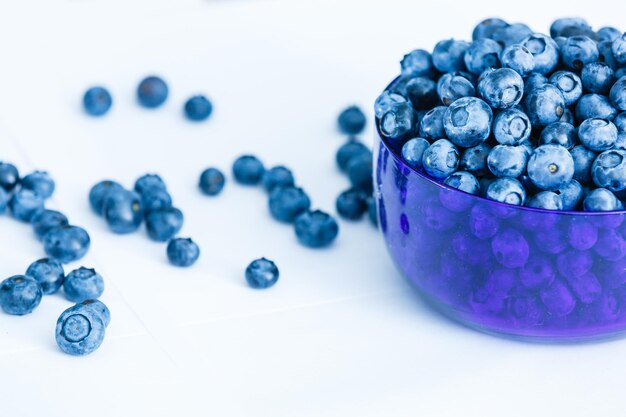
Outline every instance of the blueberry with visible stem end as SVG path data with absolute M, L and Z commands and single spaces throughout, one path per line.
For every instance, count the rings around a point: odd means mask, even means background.
M 105 325 L 102 316 L 94 309 L 87 306 L 81 306 L 80 304 L 67 309 L 62 313 L 57 321 L 56 328 L 56 340 L 57 344 L 62 351 L 70 355 L 81 356 L 89 354 L 93 352 L 99 348 L 103 341 L 105 333 Z
M 534 66 L 534 71 L 543 74 L 548 74 L 552 72 L 559 62 L 559 48 L 554 40 L 549 37 L 538 33 L 536 33 L 529 36 L 522 41 L 521 44 L 528 49 L 533 56 L 535 65 Z
M 260 160 L 254 156 L 250 155 L 243 155 L 236 159 L 232 168 L 233 176 L 238 183 L 245 185 L 257 185 L 262 179 L 265 169 Z
M 557 144 L 562 146 L 571 151 L 575 147 L 578 137 L 576 129 L 572 124 L 559 121 L 550 124 L 543 128 L 540 135 L 539 143 L 540 145 L 547 144 Z
M 58 227 L 52 229 L 44 236 L 43 241 L 45 251 L 49 257 L 56 259 L 63 263 L 67 263 L 78 260 L 84 256 L 88 250 L 90 245 L 90 239 L 88 234 L 84 229 L 77 226 L 67 225 Z
M 440 139 L 434 143 L 424 151 L 422 158 L 422 165 L 427 174 L 435 178 L 445 178 L 456 170 L 459 164 L 460 157 L 457 149 L 448 139 Z
M 519 44 L 515 44 L 506 48 L 502 51 L 501 58 L 502 68 L 509 68 L 515 71 L 523 77 L 524 77 L 531 73 L 535 68 L 535 63 L 533 55 L 525 46 Z
M 562 95 L 566 106 L 569 106 L 577 102 L 582 95 L 583 91 L 583 83 L 579 76 L 572 72 L 568 71 L 558 71 L 550 76 L 549 83 L 558 88 Z
M 480 193 L 480 185 L 478 181 L 475 176 L 470 173 L 463 171 L 457 171 L 447 177 L 444 181 L 446 185 L 467 193 L 477 195 Z
M 71 301 L 78 303 L 88 299 L 96 299 L 100 297 L 104 290 L 104 281 L 101 275 L 91 268 L 81 267 L 68 273 L 63 283 L 63 287 L 66 297 Z
M 282 222 L 291 223 L 301 214 L 307 211 L 310 207 L 311 202 L 308 196 L 302 188 L 291 186 L 287 187 L 277 187 L 270 192 L 268 207 L 273 218 Z
M 616 75 L 617 70 L 620 66 L 615 59 L 613 55 L 612 48 L 613 41 L 603 41 L 597 44 L 598 47 L 599 55 L 598 61 L 606 64 L 614 70 Z
M 423 165 L 422 161 L 423 155 L 425 151 L 431 145 L 427 140 L 423 138 L 418 137 L 408 140 L 403 146 L 401 152 L 402 157 L 404 162 L 405 162 L 410 166 L 416 169 L 422 169 Z
M 555 190 L 573 178 L 574 170 L 574 162 L 572 156 L 563 146 L 554 144 L 546 144 L 535 149 L 529 159 L 527 167 L 528 174 L 532 182 L 541 190 Z
M 42 291 L 40 286 L 34 278 L 22 275 L 16 275 L 6 279 L 0 283 L 0 306 L 7 314 L 16 315 L 22 315 L 30 313 L 39 305 L 42 297 Z
M 525 111 L 534 126 L 540 126 L 549 124 L 558 121 L 563 114 L 565 107 L 564 99 L 559 89 L 550 84 L 544 84 L 529 92 L 525 100 Z
M 183 213 L 179 209 L 172 207 L 150 211 L 146 217 L 146 228 L 149 238 L 155 241 L 165 242 L 171 239 L 179 232 L 182 227 L 184 219 Z
M 137 99 L 142 106 L 149 108 L 154 108 L 158 107 L 164 103 L 168 96 L 168 87 L 164 80 L 156 76 L 149 76 L 142 80 L 138 86 L 137 91 Z
M 51 230 L 57 227 L 69 225 L 67 217 L 63 214 L 57 211 L 47 209 L 43 209 L 36 212 L 30 220 L 36 235 L 40 240 Z
M 341 146 L 338 150 L 336 154 L 336 161 L 341 171 L 346 172 L 349 164 L 352 159 L 362 155 L 367 155 L 368 158 L 371 158 L 371 152 L 368 147 L 361 142 L 356 140 L 347 142 Z
M 614 192 L 620 191 L 626 189 L 626 151 L 621 149 L 613 149 L 601 153 L 594 161 L 591 169 L 591 173 L 593 181 L 598 187 L 605 188 Z
M 355 106 L 350 106 L 341 112 L 338 117 L 338 125 L 341 132 L 350 135 L 358 134 L 364 129 L 366 122 L 366 116 L 359 107 Z
M 532 128 L 529 118 L 521 111 L 517 109 L 508 109 L 499 113 L 496 117 L 493 126 L 493 130 L 495 138 L 501 145 L 518 145 L 527 140 L 530 136 Z
M 213 110 L 213 106 L 211 102 L 205 97 L 201 95 L 197 95 L 192 97 L 187 100 L 184 106 L 184 111 L 187 118 L 192 121 L 202 121 L 207 119 L 211 115 Z
M 527 201 L 526 206 L 533 208 L 538 208 L 548 210 L 562 210 L 563 206 L 561 197 L 552 191 L 542 191 L 532 197 Z
M 585 197 L 583 201 L 583 207 L 585 211 L 590 211 L 594 212 L 599 211 L 614 211 L 623 209 L 622 204 L 612 192 L 604 188 L 597 188 L 590 191 Z
M 615 125 L 610 121 L 602 119 L 587 119 L 581 123 L 578 129 L 578 135 L 581 143 L 589 149 L 595 151 L 604 151 L 612 148 L 617 140 L 618 131 Z
M 22 188 L 31 190 L 35 192 L 40 195 L 44 199 L 46 199 L 53 195 L 55 189 L 55 185 L 54 181 L 46 171 L 35 171 L 23 177 L 20 182 Z
M 32 263 L 26 270 L 25 275 L 34 279 L 37 281 L 41 288 L 42 293 L 46 295 L 56 293 L 63 284 L 65 278 L 65 274 L 61 263 L 56 260 L 47 258 L 43 258 Z
M 519 181 L 513 178 L 499 178 L 492 182 L 488 187 L 486 191 L 486 198 L 492 200 L 513 205 L 524 205 L 526 198 L 526 193 L 524 188 Z
M 86 91 L 83 97 L 83 106 L 85 111 L 92 116 L 102 116 L 108 112 L 112 105 L 112 98 L 109 92 L 103 87 L 92 87 Z
M 294 224 L 294 231 L 299 242 L 305 246 L 313 248 L 320 248 L 330 245 L 337 237 L 339 230 L 338 224 L 333 217 L 324 212 L 319 210 L 305 212 L 297 217 Z
M 568 38 L 560 49 L 561 57 L 563 64 L 569 69 L 573 71 L 581 71 L 584 65 L 591 62 L 596 62 L 599 57 L 599 52 L 596 43 L 587 36 L 572 36 Z
M 274 262 L 265 258 L 261 258 L 255 260 L 249 264 L 245 271 L 245 279 L 250 287 L 256 289 L 265 289 L 274 285 L 279 278 L 279 271 Z
M 287 187 L 294 186 L 295 182 L 294 176 L 291 171 L 287 168 L 283 166 L 275 166 L 264 172 L 262 180 L 263 185 L 266 191 L 271 192 L 274 188 L 279 187 Z
M 493 108 L 510 108 L 520 103 L 524 92 L 523 78 L 516 72 L 509 68 L 502 68 L 485 71 L 481 76 L 478 85 L 478 91 L 483 100 Z
M 170 263 L 173 265 L 181 267 L 188 267 L 194 264 L 197 260 L 200 254 L 200 250 L 196 243 L 190 238 L 174 238 L 168 242 L 166 253 Z

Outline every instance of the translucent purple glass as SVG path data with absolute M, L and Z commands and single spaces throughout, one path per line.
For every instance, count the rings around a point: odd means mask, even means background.
M 403 163 L 398 151 L 378 135 L 374 149 L 375 181 L 379 222 L 390 253 L 398 268 L 433 306 L 452 318 L 479 330 L 525 338 L 549 340 L 581 340 L 610 337 L 626 330 L 626 212 L 606 212 L 602 213 L 549 211 L 507 205 L 467 194 L 438 183 Z

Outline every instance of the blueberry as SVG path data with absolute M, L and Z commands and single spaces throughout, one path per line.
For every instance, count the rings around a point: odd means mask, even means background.
M 626 76 L 622 76 L 624 77 L 619 78 L 611 88 L 609 96 L 612 104 L 616 108 L 621 111 L 626 110 Z
M 466 171 L 476 176 L 481 176 L 488 173 L 487 159 L 492 148 L 488 145 L 484 143 L 464 150 L 459 163 L 459 169 Z
M 505 26 L 501 27 L 493 32 L 490 38 L 496 41 L 504 48 L 505 48 L 511 45 L 520 43 L 524 39 L 534 32 L 526 25 L 521 23 L 515 23 Z
M 576 17 L 574 18 L 562 18 L 555 20 L 552 24 L 550 28 L 550 35 L 553 39 L 559 36 L 563 36 L 563 34 L 567 29 L 572 27 L 576 27 L 584 29 L 591 30 L 591 26 L 587 22 L 585 19 Z
M 375 113 L 375 117 L 380 119 L 387 111 L 389 111 L 394 104 L 402 103 L 406 103 L 407 99 L 403 96 L 397 93 L 389 91 L 384 91 L 376 100 L 374 106 Z
M 597 188 L 591 191 L 584 197 L 583 204 L 584 211 L 590 211 L 594 212 L 599 211 L 610 211 L 621 210 L 623 207 L 621 203 L 612 192 L 604 188 Z
M 591 93 L 604 94 L 608 93 L 614 81 L 614 70 L 608 65 L 601 62 L 592 62 L 584 65 L 581 76 L 583 87 Z
M 432 56 L 433 64 L 437 70 L 444 72 L 461 71 L 465 69 L 464 56 L 466 51 L 469 47 L 469 42 L 461 41 L 450 39 L 448 40 L 443 40 L 437 43 L 433 51 Z
M 500 28 L 508 26 L 508 23 L 503 20 L 499 18 L 487 18 L 479 23 L 474 29 L 472 35 L 472 39 L 475 40 L 487 38 L 490 38 L 494 32 Z
M 448 176 L 444 181 L 445 184 L 451 187 L 467 193 L 476 195 L 480 193 L 480 185 L 478 181 L 475 176 L 470 173 L 463 171 L 457 171 Z
M 540 297 L 544 305 L 549 313 L 557 317 L 561 317 L 566 316 L 574 310 L 576 306 L 576 300 L 566 285 L 560 279 L 555 279 L 550 285 L 540 291 Z
M 583 189 L 580 183 L 577 180 L 573 179 L 564 184 L 560 188 L 555 191 L 561 198 L 562 204 L 564 210 L 574 210 L 583 197 Z
M 357 220 L 361 218 L 367 209 L 367 196 L 361 189 L 352 188 L 341 193 L 336 200 L 336 210 L 340 217 L 349 220 Z
M 0 162 L 0 185 L 4 190 L 9 192 L 13 190 L 16 186 L 20 180 L 19 173 L 16 167 L 12 164 L 4 162 Z
M 56 328 L 56 340 L 57 344 L 62 351 L 68 354 L 78 356 L 86 355 L 91 353 L 98 349 L 102 343 L 105 335 L 105 325 L 101 316 L 93 309 L 87 306 L 81 306 L 80 304 L 67 309 L 62 313 L 57 321 Z
M 45 199 L 49 198 L 53 194 L 55 187 L 54 180 L 50 177 L 48 173 L 44 171 L 36 171 L 27 175 L 22 178 L 20 183 L 22 188 L 31 190 L 35 192 Z
M 403 146 L 401 151 L 402 157 L 405 163 L 416 169 L 420 169 L 421 170 L 423 166 L 422 161 L 423 155 L 425 151 L 430 145 L 428 141 L 423 138 L 418 137 L 408 140 Z
M 199 183 L 199 187 L 203 194 L 210 196 L 214 196 L 220 193 L 224 186 L 225 182 L 225 178 L 221 171 L 216 168 L 211 167 L 204 170 L 200 176 Z
M 517 178 L 525 171 L 528 157 L 523 148 L 519 146 L 503 145 L 497 145 L 490 152 L 487 159 L 488 169 L 497 177 L 506 177 Z
M 587 119 L 593 118 L 597 118 L 609 120 L 613 120 L 617 116 L 617 111 L 605 96 L 596 94 L 587 94 L 582 96 L 576 105 L 575 111 L 577 122 L 582 122 Z
M 342 145 L 338 150 L 336 154 L 336 161 L 341 171 L 346 172 L 349 164 L 352 159 L 362 155 L 367 155 L 367 157 L 371 159 L 372 155 L 368 147 L 361 142 L 355 140 L 353 141 L 349 141 Z
M 110 323 L 111 317 L 110 311 L 106 305 L 102 302 L 98 300 L 92 299 L 88 299 L 74 306 L 74 308 L 79 309 L 87 308 L 92 310 L 94 312 L 99 315 L 102 320 L 105 327 L 108 327 L 109 323 Z
M 277 187 L 270 192 L 269 201 L 269 206 L 270 214 L 277 220 L 288 223 L 292 223 L 301 214 L 307 211 L 310 207 L 310 200 L 307 194 L 300 188 L 290 186 L 288 187 Z
M 622 66 L 626 63 L 626 32 L 613 41 L 612 48 L 612 52 L 614 57 L 618 64 Z
M 569 244 L 575 249 L 582 250 L 587 250 L 592 248 L 596 244 L 598 237 L 598 231 L 595 225 L 591 222 L 585 219 L 572 218 L 571 222 L 568 226 L 567 232 Z
M 434 143 L 424 151 L 422 159 L 423 168 L 429 175 L 435 178 L 445 178 L 456 170 L 459 164 L 460 157 L 457 148 L 449 141 L 445 139 L 440 139 Z
M 489 136 L 493 115 L 490 107 L 483 101 L 477 98 L 471 97 L 465 97 L 456 101 L 449 106 L 444 115 L 444 128 L 450 141 L 456 145 L 463 147 L 473 147 L 485 141 Z
M 9 194 L 3 189 L 5 188 L 0 187 L 0 214 L 2 214 L 5 212 L 8 205 L 9 199 Z
M 519 181 L 513 178 L 505 178 L 498 178 L 489 185 L 486 191 L 486 198 L 492 200 L 513 205 L 522 205 L 525 203 L 526 193 L 524 188 Z
M 443 125 L 443 118 L 447 107 L 443 106 L 437 106 L 427 112 L 422 118 L 419 124 L 419 136 L 428 139 L 437 139 L 445 137 L 445 131 Z
M 437 84 L 431 79 L 423 77 L 416 77 L 408 80 L 405 85 L 405 95 L 410 101 L 414 109 L 419 110 L 426 110 L 435 106 L 438 102 L 437 93 Z
M 570 108 L 565 108 L 563 114 L 559 120 L 561 122 L 563 122 L 568 123 L 573 125 L 575 122 L 574 114 Z
M 141 196 L 136 192 L 120 189 L 107 193 L 103 208 L 103 215 L 110 229 L 115 233 L 122 234 L 131 233 L 137 230 L 141 224 L 144 213 Z
M 33 226 L 34 231 L 36 235 L 40 240 L 51 230 L 57 227 L 69 225 L 67 217 L 63 214 L 57 211 L 47 209 L 43 209 L 36 212 L 31 219 L 31 223 Z
M 168 96 L 168 87 L 164 80 L 156 76 L 149 76 L 141 81 L 137 89 L 137 97 L 140 104 L 145 107 L 150 108 L 154 108 L 158 107 L 164 103 Z
M 574 293 L 581 302 L 585 304 L 590 304 L 599 299 L 602 295 L 602 288 L 600 283 L 595 274 L 591 272 L 588 272 L 581 276 L 568 276 L 567 278 L 568 282 Z
M 479 75 L 488 68 L 495 68 L 500 66 L 500 61 L 499 56 L 503 48 L 495 41 L 491 39 L 485 38 L 473 41 L 464 53 L 464 60 L 467 70 L 473 74 Z
M 625 112 L 618 114 L 613 121 L 613 122 L 616 126 L 620 132 L 626 132 L 626 112 Z
M 599 43 L 598 44 L 599 56 L 598 61 L 606 64 L 611 67 L 615 72 L 620 66 L 615 59 L 612 51 L 612 47 L 613 41 L 604 41 Z
M 589 272 L 593 265 L 593 257 L 589 251 L 581 251 L 573 249 L 559 254 L 557 258 L 557 267 L 562 276 L 569 278 L 572 277 L 582 276 Z
M 569 106 L 575 103 L 582 96 L 583 84 L 580 78 L 572 72 L 568 71 L 558 71 L 550 76 L 549 81 L 551 84 L 558 88 L 563 96 L 565 105 Z
M 383 136 L 389 139 L 401 140 L 402 139 L 411 136 L 415 131 L 418 120 L 414 110 L 410 103 L 406 102 L 392 104 L 390 108 L 381 116 L 380 127 L 380 131 Z
M 243 155 L 236 159 L 233 165 L 232 170 L 235 180 L 241 184 L 248 185 L 257 185 L 262 179 L 265 169 L 260 160 L 254 156 L 250 155 Z
M 134 185 L 134 189 L 137 193 L 142 194 L 149 189 L 155 188 L 159 188 L 166 189 L 166 184 L 160 176 L 156 174 L 144 174 L 143 176 L 139 177 L 136 181 Z
M 348 163 L 347 172 L 348 176 L 353 187 L 359 188 L 370 193 L 373 188 L 373 168 L 371 156 L 365 154 L 354 158 Z
M 529 36 L 522 41 L 521 45 L 527 48 L 533 56 L 535 64 L 534 71 L 543 74 L 550 74 L 555 68 L 559 61 L 559 48 L 554 40 L 543 34 L 536 33 Z
M 367 205 L 368 219 L 369 217 L 371 223 L 375 226 L 379 225 L 378 224 L 377 210 L 376 201 L 371 195 L 367 199 Z
M 167 256 L 171 264 L 180 267 L 188 267 L 194 264 L 197 260 L 200 254 L 200 250 L 197 244 L 191 238 L 175 238 L 170 240 L 167 246 Z
M 540 145 L 547 144 L 557 144 L 562 146 L 569 150 L 572 150 L 576 144 L 578 137 L 577 132 L 575 127 L 569 123 L 558 121 L 560 122 L 555 122 L 548 125 L 542 130 L 539 142 Z
M 478 90 L 483 100 L 493 108 L 509 108 L 515 106 L 521 101 L 524 91 L 523 78 L 516 72 L 509 68 L 501 68 L 487 71 L 481 75 L 478 85 Z
M 28 189 L 19 189 L 18 191 L 14 192 L 9 201 L 8 205 L 11 211 L 12 216 L 16 219 L 25 222 L 29 222 L 34 215 L 36 213 L 43 208 L 44 200 L 38 193 Z
M 595 151 L 602 151 L 607 150 L 613 147 L 617 139 L 617 128 L 613 123 L 607 120 L 593 118 L 595 119 L 588 119 L 582 122 L 578 129 L 578 135 L 581 142 L 584 145 L 589 149 Z
M 537 88 L 542 86 L 548 83 L 548 79 L 544 75 L 537 72 L 532 72 L 524 78 L 524 94 L 527 95 L 532 91 Z
M 498 232 L 494 237 L 491 243 L 492 251 L 498 263 L 507 268 L 516 268 L 523 267 L 526 263 L 529 257 L 529 245 L 525 238 L 517 231 L 513 229 L 505 229 Z
M 53 259 L 43 258 L 32 263 L 28 268 L 25 275 L 34 279 L 40 285 L 42 293 L 46 295 L 56 293 L 63 284 L 65 278 L 65 274 L 61 263 Z
M 341 112 L 338 117 L 338 125 L 341 132 L 350 135 L 358 134 L 364 129 L 366 122 L 366 116 L 360 108 L 356 106 L 350 106 Z
M 526 288 L 532 290 L 538 289 L 549 285 L 556 277 L 556 271 L 550 259 L 543 255 L 536 255 L 529 258 L 528 262 L 519 270 L 519 278 L 522 285 Z
M 597 45 L 593 40 L 586 36 L 570 36 L 560 49 L 562 61 L 567 68 L 574 71 L 581 71 L 584 65 L 588 63 L 598 61 L 599 53 Z
M 527 166 L 528 174 L 531 180 L 539 189 L 546 190 L 555 190 L 573 178 L 574 168 L 574 161 L 567 149 L 560 145 L 552 144 L 548 144 L 537 147 L 530 157 Z
M 474 85 L 470 79 L 462 73 L 456 72 L 445 74 L 437 81 L 437 94 L 442 103 L 447 106 L 448 105 L 460 98 L 465 97 L 475 96 L 476 93 Z
M 432 60 L 431 53 L 421 49 L 417 49 L 410 52 L 404 56 L 401 62 L 401 71 L 402 75 L 412 77 L 428 77 L 432 75 L 434 70 Z
M 201 95 L 197 95 L 192 97 L 187 100 L 184 106 L 184 112 L 187 118 L 192 121 L 202 121 L 207 119 L 211 114 L 213 109 L 213 105 L 206 97 Z
M 175 236 L 180 230 L 183 224 L 183 214 L 179 209 L 172 207 L 150 211 L 146 217 L 146 227 L 148 235 L 152 240 L 164 242 L 169 240 Z
M 245 271 L 245 277 L 248 284 L 251 288 L 258 289 L 263 289 L 271 287 L 276 283 L 279 277 L 279 271 L 274 262 L 265 258 L 261 258 L 255 260 L 249 264 Z
M 24 315 L 32 312 L 40 303 L 42 296 L 42 291 L 40 286 L 35 279 L 27 276 L 20 275 L 16 275 L 6 279 L 0 283 L 0 306 L 7 314 L 16 315 Z
M 164 188 L 158 187 L 153 187 L 145 190 L 140 194 L 142 207 L 145 215 L 146 214 L 152 211 L 170 208 L 172 205 L 172 198 L 168 191 Z
M 508 109 L 499 113 L 495 118 L 493 126 L 493 130 L 495 138 L 501 145 L 518 145 L 525 141 L 530 137 L 531 131 L 531 124 L 529 118 L 522 111 L 515 109 Z
M 122 190 L 123 188 L 120 184 L 114 181 L 110 180 L 106 180 L 99 182 L 92 187 L 89 193 L 89 199 L 90 205 L 93 211 L 98 215 L 102 215 L 104 203 L 106 197 L 110 191 L 115 190 Z
M 339 231 L 338 225 L 334 218 L 328 214 L 319 210 L 307 211 L 296 218 L 294 228 L 296 236 L 299 242 L 305 246 L 313 248 L 325 247 L 331 244 L 337 236 Z
M 294 176 L 291 171 L 287 168 L 283 166 L 276 166 L 264 172 L 263 176 L 262 181 L 264 187 L 268 192 L 272 191 L 275 187 L 289 187 L 294 186 L 295 182 Z
M 560 90 L 556 87 L 550 84 L 545 84 L 536 88 L 529 92 L 525 100 L 525 111 L 534 126 L 546 125 L 558 121 L 563 114 L 565 107 L 565 102 Z
M 601 27 L 597 32 L 599 42 L 608 41 L 613 41 L 622 35 L 622 32 L 617 29 L 613 27 Z
M 49 257 L 56 259 L 63 263 L 67 263 L 78 260 L 84 256 L 88 250 L 90 245 L 90 239 L 88 234 L 84 229 L 77 226 L 68 225 L 53 228 L 44 236 L 43 241 L 45 251 Z
M 601 153 L 594 161 L 591 169 L 591 173 L 594 183 L 599 187 L 605 188 L 614 192 L 620 191 L 626 189 L 626 151 L 621 149 L 613 149 Z
M 102 276 L 93 269 L 89 268 L 81 267 L 68 273 L 63 283 L 63 288 L 66 296 L 70 301 L 77 302 L 81 302 L 90 299 L 96 299 L 100 297 L 104 290 L 104 282 Z
M 563 210 L 563 205 L 561 197 L 552 191 L 543 191 L 536 194 L 527 201 L 526 206 L 533 208 L 536 208 L 550 210 Z
M 88 114 L 94 116 L 101 116 L 108 112 L 112 104 L 112 98 L 109 92 L 103 87 L 92 87 L 85 92 L 83 99 L 83 107 Z
M 515 71 L 523 77 L 531 73 L 535 68 L 535 62 L 533 54 L 524 46 L 520 44 L 515 44 L 508 47 L 502 51 L 501 58 L 502 68 L 509 68 Z

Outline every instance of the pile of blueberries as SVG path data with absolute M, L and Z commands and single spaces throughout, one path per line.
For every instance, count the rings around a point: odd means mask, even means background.
M 137 88 L 137 99 L 140 105 L 146 108 L 153 109 L 162 105 L 167 99 L 169 92 L 168 86 L 162 78 L 155 76 L 148 76 L 140 82 Z M 96 86 L 88 89 L 83 96 L 83 105 L 84 109 L 89 115 L 96 116 L 101 116 L 107 113 L 110 109 L 113 103 L 112 96 L 106 88 L 101 86 Z M 202 95 L 191 96 L 185 103 L 183 109 L 186 117 L 192 121 L 202 121 L 206 119 L 211 115 L 213 108 L 212 102 Z
M 522 23 L 511 24 L 493 17 L 476 25 L 472 42 L 449 39 L 437 43 L 432 53 L 420 49 L 407 53 L 401 63 L 401 74 L 376 101 L 375 108 L 378 130 L 401 155 L 407 164 L 448 186 L 495 201 L 544 209 L 561 210 L 610 211 L 623 209 L 626 198 L 626 43 L 626 34 L 608 26 L 595 31 L 585 20 L 578 18 L 557 19 L 550 27 L 550 36 L 535 32 Z

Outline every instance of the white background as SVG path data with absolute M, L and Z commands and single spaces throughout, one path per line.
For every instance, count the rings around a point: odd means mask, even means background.
M 0 416 L 382 416 L 616 416 L 625 414 L 626 340 L 573 346 L 530 345 L 483 335 L 449 322 L 429 310 L 396 272 L 375 229 L 366 222 L 341 224 L 340 237 L 330 250 L 308 250 L 298 245 L 290 227 L 270 220 L 263 191 L 228 183 L 220 198 L 204 198 L 196 189 L 198 174 L 212 164 L 230 173 L 231 160 L 245 152 L 254 152 L 269 165 L 284 163 L 291 167 L 316 206 L 333 212 L 335 196 L 349 185 L 335 167 L 334 152 L 344 139 L 335 129 L 336 113 L 348 104 L 358 103 L 371 115 L 364 141 L 372 141 L 371 102 L 398 70 L 402 54 L 416 47 L 431 48 L 437 40 L 449 37 L 469 39 L 474 24 L 491 14 L 545 31 L 554 17 L 585 14 L 595 27 L 610 24 L 624 28 L 624 5 L 586 2 L 419 1 L 221 1 L 35 0 L 1 3 L 0 12 L 0 159 L 15 162 L 21 170 L 48 169 L 59 185 L 51 205 L 90 231 L 94 245 L 80 264 L 96 267 L 106 279 L 105 300 L 113 315 L 104 345 L 90 357 L 76 358 L 62 354 L 53 342 L 56 317 L 71 304 L 60 295 L 48 296 L 31 316 L 17 317 L 0 314 Z M 131 236 L 114 236 L 88 208 L 87 191 L 98 179 L 113 178 L 129 186 L 144 172 L 161 173 L 186 217 L 182 234 L 193 237 L 203 250 L 195 267 L 183 271 L 167 264 L 164 245 L 149 241 L 143 230 Z M 4 277 L 19 273 L 44 253 L 29 227 L 3 216 L 0 220 L 0 275 Z M 152 72 L 164 76 L 172 92 L 166 106 L 154 111 L 139 108 L 133 99 L 137 81 Z M 282 271 L 278 285 L 267 291 L 253 291 L 245 285 L 242 272 L 249 261 L 262 255 L 275 260 Z M 105 84 L 115 97 L 112 112 L 100 120 L 82 115 L 79 102 L 84 89 L 93 84 Z M 215 112 L 207 123 L 191 124 L 181 117 L 184 98 L 198 92 L 207 94 L 215 104 Z

